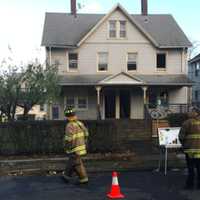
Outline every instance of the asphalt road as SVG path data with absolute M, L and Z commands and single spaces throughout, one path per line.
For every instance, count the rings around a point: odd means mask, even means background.
M 60 176 L 47 176 L 5 177 L 0 177 L 0 200 L 105 200 L 107 199 L 106 195 L 110 188 L 112 180 L 111 173 L 95 174 L 90 174 L 90 183 L 86 186 L 77 186 L 72 183 L 67 184 L 62 180 Z M 124 195 L 126 200 L 200 200 L 200 191 L 195 190 L 193 191 L 184 191 L 183 189 L 184 183 L 186 176 L 184 171 L 177 171 L 175 172 L 169 172 L 167 176 L 164 176 L 164 174 L 156 172 L 121 172 L 118 178 L 121 190 Z

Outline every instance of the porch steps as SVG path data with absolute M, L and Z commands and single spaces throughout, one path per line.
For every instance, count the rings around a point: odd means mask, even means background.
M 141 119 L 141 120 L 135 119 L 137 120 L 127 120 L 123 119 L 125 120 L 117 120 L 113 123 L 115 123 L 117 138 L 117 142 L 119 143 L 118 148 L 122 151 L 127 151 L 134 152 L 141 155 L 145 152 L 153 152 L 152 145 L 152 137 L 151 139 L 152 133 L 152 124 L 151 120 L 147 121 Z
M 150 121 L 140 120 L 136 119 L 138 120 L 118 120 L 114 123 L 117 123 L 115 124 L 117 128 L 117 133 L 118 137 L 122 139 L 124 138 L 130 140 L 139 140 L 150 139 L 151 137 L 152 126 L 152 122 Z

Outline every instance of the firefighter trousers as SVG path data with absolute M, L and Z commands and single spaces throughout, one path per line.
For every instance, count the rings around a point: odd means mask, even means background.
M 186 160 L 188 171 L 188 175 L 186 183 L 187 186 L 192 186 L 194 185 L 195 171 L 195 167 L 196 169 L 196 178 L 198 187 L 200 187 L 200 159 L 194 158 L 190 158 L 186 153 Z
M 84 183 L 88 182 L 88 178 L 86 170 L 82 160 L 81 156 L 77 155 L 74 153 L 69 155 L 69 161 L 68 159 L 67 164 L 65 170 L 65 175 L 69 177 L 72 177 L 74 173 L 79 177 L 79 181 L 80 183 Z

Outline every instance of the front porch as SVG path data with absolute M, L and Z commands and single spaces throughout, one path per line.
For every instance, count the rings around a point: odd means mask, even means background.
M 61 114 L 66 106 L 71 106 L 75 108 L 78 116 L 81 119 L 92 119 L 90 120 L 99 119 L 144 119 L 146 115 L 146 110 L 150 114 L 157 109 L 165 114 L 169 111 L 174 113 L 187 112 L 189 107 L 187 93 L 187 88 L 183 87 L 175 87 L 159 86 L 136 86 L 105 86 L 83 87 L 65 87 L 63 90 L 62 102 L 62 106 L 60 106 L 60 110 Z M 59 118 L 63 119 L 64 115 Z
M 91 120 L 98 119 L 144 119 L 146 115 L 146 108 L 150 113 L 152 109 L 159 108 L 168 108 L 173 106 L 173 112 L 182 112 L 183 110 L 187 111 L 184 107 L 191 103 L 191 89 L 192 84 L 188 81 L 187 77 L 180 75 L 132 75 L 122 72 L 115 75 L 85 75 L 64 77 L 61 83 L 62 89 L 62 94 L 58 103 L 60 112 L 59 119 L 64 119 L 63 111 L 66 106 L 71 106 L 75 108 L 79 118 L 84 120 L 91 119 Z

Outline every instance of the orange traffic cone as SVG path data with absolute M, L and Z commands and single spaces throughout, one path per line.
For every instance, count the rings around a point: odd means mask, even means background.
M 121 194 L 119 185 L 118 181 L 117 172 L 113 172 L 112 175 L 112 184 L 110 193 L 107 194 L 107 197 L 112 198 L 110 199 L 124 198 L 124 196 L 125 195 Z

